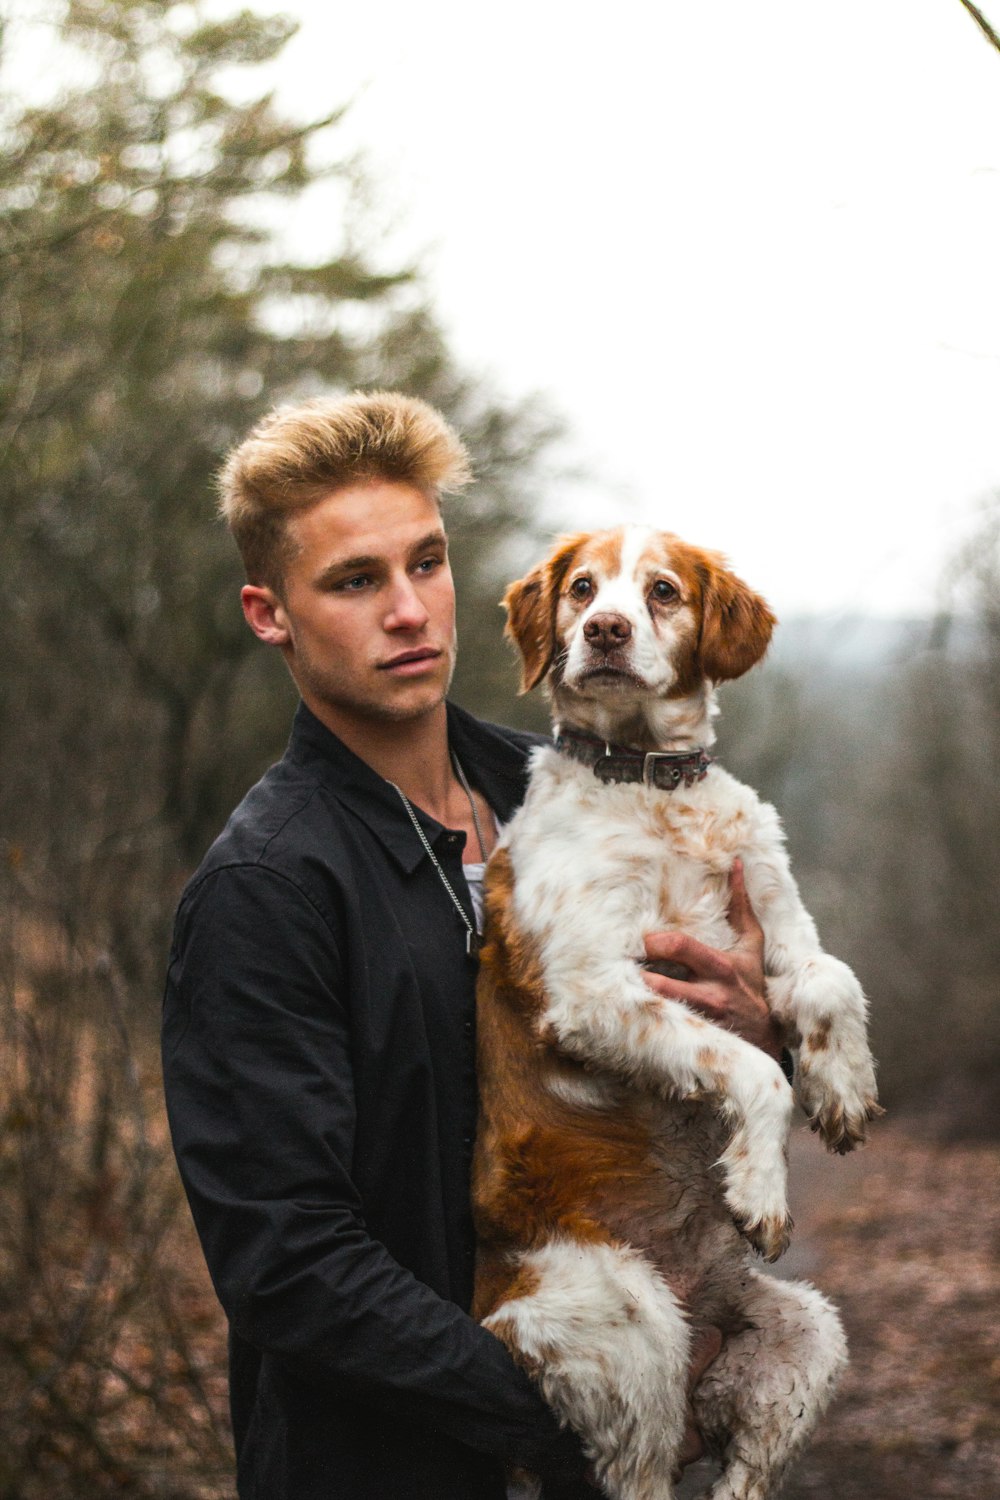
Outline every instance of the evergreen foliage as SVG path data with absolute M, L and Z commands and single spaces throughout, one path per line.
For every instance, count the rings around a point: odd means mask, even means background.
M 531 523 L 531 467 L 552 429 L 531 407 L 504 407 L 456 368 L 413 268 L 384 269 L 349 216 L 351 168 L 315 164 L 335 148 L 339 111 L 305 124 L 284 119 L 271 96 L 232 88 L 233 75 L 274 58 L 291 34 L 290 22 L 244 12 L 221 22 L 178 0 L 67 0 L 55 68 L 82 80 L 40 103 L 23 104 L 9 91 L 0 124 L 0 316 L 8 333 L 0 375 L 0 473 L 5 499 L 1 524 L 21 653 L 19 664 L 0 671 L 18 713 L 6 734 L 7 825 L 27 847 L 25 769 L 53 768 L 48 822 L 63 828 L 65 853 L 92 858 L 96 839 L 119 850 L 158 829 L 166 858 L 191 865 L 254 775 L 281 750 L 292 699 L 280 662 L 261 650 L 242 622 L 237 600 L 240 572 L 233 544 L 213 516 L 212 476 L 222 454 L 270 404 L 308 394 L 382 385 L 421 394 L 443 409 L 468 438 L 482 483 L 452 517 L 467 646 L 458 690 L 471 707 L 495 708 L 496 607 L 513 540 Z M 293 200 L 326 175 L 334 213 L 327 244 L 308 247 L 314 258 L 290 259 L 278 233 L 282 200 Z M 114 806 L 98 787 L 114 783 Z

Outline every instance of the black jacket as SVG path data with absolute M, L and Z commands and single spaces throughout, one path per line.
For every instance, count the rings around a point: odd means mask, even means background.
M 474 962 L 465 955 L 465 930 L 393 789 L 300 706 L 286 755 L 245 798 L 184 892 L 177 915 L 164 1006 L 163 1054 L 168 1110 L 177 1158 L 214 1284 L 230 1322 L 231 1401 L 242 1500 L 502 1500 L 502 1459 L 542 1468 L 579 1466 L 579 1451 L 498 1341 L 468 1317 L 475 1257 L 468 1182 L 476 1115 L 474 1064 Z M 487 726 L 449 705 L 449 735 L 466 772 L 504 822 L 523 798 L 529 737 Z M 467 895 L 460 867 L 464 837 L 422 817 L 425 832 L 457 892 Z

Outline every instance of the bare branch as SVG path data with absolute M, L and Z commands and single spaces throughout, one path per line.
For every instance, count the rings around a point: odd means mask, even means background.
M 1000 34 L 996 31 L 982 12 L 971 0 L 960 0 L 961 4 L 972 17 L 986 38 L 996 50 L 1000 53 Z

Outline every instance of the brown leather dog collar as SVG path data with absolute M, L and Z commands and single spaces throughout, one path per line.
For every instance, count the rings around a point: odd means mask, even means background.
M 704 779 L 713 759 L 703 747 L 683 752 L 643 751 L 606 742 L 595 736 L 571 729 L 563 729 L 556 738 L 555 745 L 558 751 L 592 768 L 596 777 L 605 784 L 640 783 L 663 790 L 674 790 L 681 785 L 687 787 Z

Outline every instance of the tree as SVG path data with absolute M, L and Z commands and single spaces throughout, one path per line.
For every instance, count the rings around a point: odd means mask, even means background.
M 284 120 L 267 94 L 238 104 L 217 83 L 220 71 L 270 60 L 291 34 L 288 21 L 242 14 L 227 22 L 208 21 L 177 0 L 67 0 L 60 35 L 91 67 L 91 81 L 42 106 L 5 108 L 0 174 L 2 317 L 14 334 L 0 377 L 0 470 L 4 483 L 3 542 L 17 581 L 13 602 L 25 657 L 5 689 L 23 704 L 42 691 L 46 733 L 26 743 L 22 715 L 7 740 L 11 758 L 51 767 L 60 740 L 74 747 L 56 782 L 73 787 L 72 806 L 49 812 L 76 848 L 121 848 L 158 827 L 173 860 L 190 865 L 248 780 L 279 750 L 290 698 L 277 663 L 263 659 L 234 607 L 239 570 L 230 541 L 211 518 L 211 476 L 225 450 L 268 404 L 307 392 L 386 384 L 425 395 L 457 420 L 469 437 L 483 483 L 459 512 L 455 539 L 472 627 L 480 623 L 482 594 L 499 595 L 494 556 L 528 521 L 529 505 L 519 487 L 549 429 L 530 409 L 503 409 L 455 369 L 413 270 L 379 270 L 342 216 L 320 261 L 294 264 L 276 253 L 273 204 L 318 180 L 310 149 L 337 127 L 338 114 L 302 125 Z M 5 811 L 25 848 L 24 816 L 37 814 L 15 772 Z M 117 814 L 96 787 L 114 766 Z M 346 169 L 324 169 L 343 188 Z
M 868 799 L 868 858 L 876 875 L 877 900 L 864 915 L 865 940 L 877 963 L 881 1003 L 876 1016 L 887 1066 L 896 1071 L 898 1091 L 935 1109 L 952 1129 L 995 1133 L 1000 1113 L 1000 944 L 994 898 L 1000 882 L 1000 794 L 996 783 L 1000 752 L 1000 501 L 993 499 L 973 540 L 953 561 L 947 582 L 952 602 L 925 636 L 888 696 L 895 722 L 895 743 L 874 777 Z
M 0 1380 L 6 1412 L 0 1495 L 24 1500 L 82 1493 L 160 1494 L 137 1450 L 170 1449 L 172 1471 L 219 1470 L 224 1418 L 206 1386 L 162 1255 L 179 1195 L 168 1162 L 155 1066 L 145 1039 L 155 1023 L 169 919 L 181 882 L 244 789 L 283 746 L 293 696 L 280 660 L 259 648 L 238 613 L 239 567 L 232 543 L 213 517 L 212 477 L 225 451 L 273 401 L 361 386 L 393 386 L 428 398 L 453 419 L 468 439 L 481 482 L 451 517 L 466 645 L 459 688 L 470 706 L 492 710 L 502 576 L 531 517 L 550 420 L 530 403 L 504 406 L 455 366 L 413 268 L 381 266 L 349 211 L 351 171 L 318 164 L 317 147 L 334 159 L 339 114 L 304 123 L 285 119 L 268 93 L 238 97 L 222 80 L 278 55 L 291 24 L 245 12 L 219 22 L 185 0 L 62 0 L 54 18 L 55 73 L 76 82 L 29 104 L 7 85 L 0 108 L 0 319 L 7 335 L 0 359 L 0 540 L 5 561 L 8 649 L 0 655 L 0 896 L 7 920 L 0 937 L 0 1326 Z M 329 241 L 311 261 L 292 259 L 280 244 L 276 206 L 325 179 L 331 199 Z

